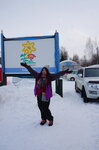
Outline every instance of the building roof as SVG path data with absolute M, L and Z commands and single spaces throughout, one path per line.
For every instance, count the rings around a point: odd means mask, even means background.
M 75 62 L 76 61 L 68 60 L 63 60 L 65 61 L 61 61 L 60 64 L 71 65 L 80 65 Z

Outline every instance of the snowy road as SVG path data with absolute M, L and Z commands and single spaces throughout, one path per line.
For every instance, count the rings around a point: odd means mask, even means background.
M 29 79 L 25 79 L 21 81 L 15 86 L 10 81 L 7 86 L 0 87 L 0 150 L 99 150 L 99 103 L 89 103 L 85 104 L 81 98 L 79 94 L 75 93 L 74 86 L 74 82 L 66 81 L 64 79 L 64 97 L 62 98 L 54 92 L 54 82 L 53 85 L 53 98 L 51 99 L 51 103 L 50 108 L 54 117 L 54 124 L 51 128 L 47 124 L 43 126 L 39 126 L 40 118 L 40 113 L 37 106 L 36 99 L 33 94 L 34 81 L 32 81 Z

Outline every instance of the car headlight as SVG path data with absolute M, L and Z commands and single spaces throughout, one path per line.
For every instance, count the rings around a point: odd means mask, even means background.
M 91 88 L 99 90 L 99 84 L 93 83 L 88 83 L 88 87 Z

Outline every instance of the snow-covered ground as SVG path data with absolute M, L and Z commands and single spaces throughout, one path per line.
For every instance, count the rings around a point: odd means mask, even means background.
M 64 97 L 62 98 L 55 93 L 55 84 L 53 81 L 53 97 L 51 100 L 50 109 L 54 117 L 54 125 L 50 127 L 47 124 L 43 126 L 39 126 L 40 118 L 40 113 L 36 102 L 36 98 L 33 93 L 34 84 L 34 80 L 30 79 L 23 79 L 17 83 L 12 84 L 11 80 L 8 80 L 8 85 L 0 87 L 0 150 L 99 150 L 99 103 L 94 102 L 85 104 L 79 94 L 75 93 L 74 86 L 74 82 L 63 80 Z

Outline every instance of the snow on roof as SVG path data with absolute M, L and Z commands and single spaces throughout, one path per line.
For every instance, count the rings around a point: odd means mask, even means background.
M 63 60 L 65 61 L 61 61 L 60 64 L 61 64 L 68 63 L 66 64 L 71 63 L 71 65 L 78 65 L 75 61 L 69 60 Z
M 70 62 L 75 62 L 71 60 L 64 60 L 59 63 Z

